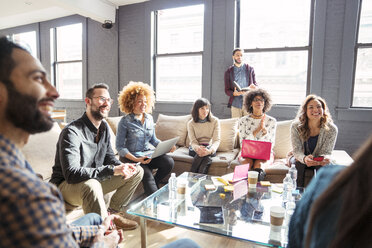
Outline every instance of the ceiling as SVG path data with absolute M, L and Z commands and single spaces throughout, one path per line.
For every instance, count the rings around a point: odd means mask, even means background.
M 54 19 L 70 15 L 77 14 L 87 17 L 102 23 L 107 20 L 115 21 L 115 17 L 116 9 L 120 6 L 142 2 L 148 1 L 150 0 L 69 0 L 9 0 L 11 1 L 0 0 L 0 29 L 2 29 Z

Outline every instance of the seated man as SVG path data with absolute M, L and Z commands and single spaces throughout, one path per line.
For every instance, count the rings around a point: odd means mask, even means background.
M 103 235 L 108 230 L 111 221 L 118 218 L 114 215 L 107 217 L 102 224 L 102 218 L 96 214 L 87 215 L 71 225 L 67 225 L 63 200 L 57 188 L 53 185 L 43 181 L 36 175 L 20 150 L 27 142 L 30 134 L 38 133 L 50 130 L 54 123 L 50 115 L 50 111 L 59 95 L 55 88 L 47 80 L 45 71 L 39 61 L 34 58 L 23 48 L 9 41 L 6 37 L 1 37 L 0 42 L 0 203 L 0 247 L 76 247 L 80 246 L 87 247 L 116 247 L 119 239 L 118 231 L 114 231 L 110 234 Z
M 50 182 L 56 184 L 62 193 L 64 200 L 68 203 L 74 206 L 82 206 L 84 213 L 99 213 L 104 219 L 110 214 L 117 214 L 121 215 L 121 219 L 115 219 L 115 223 L 118 228 L 122 228 L 126 230 L 135 229 L 138 225 L 135 221 L 129 220 L 124 218 L 124 213 L 120 211 L 128 204 L 137 186 L 141 182 L 143 175 L 143 169 L 139 166 L 132 164 L 122 164 L 115 156 L 110 143 L 110 137 L 108 124 L 102 119 L 108 116 L 113 101 L 110 97 L 107 84 L 96 84 L 86 92 L 86 111 L 81 118 L 74 121 L 67 125 L 62 131 L 58 140 L 54 166 Z M 107 210 L 104 200 L 104 194 L 108 193 L 116 190 L 111 199 L 109 207 Z

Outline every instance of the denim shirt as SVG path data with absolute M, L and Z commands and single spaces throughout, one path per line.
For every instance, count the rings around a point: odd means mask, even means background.
M 140 120 L 136 119 L 134 113 L 123 116 L 118 125 L 117 131 L 116 144 L 116 148 L 120 156 L 123 157 L 130 152 L 133 156 L 140 157 L 144 155 L 143 153 L 152 149 L 152 144 L 155 148 L 160 142 L 156 137 L 155 133 L 153 117 L 149 114 L 145 114 L 145 120 L 143 126 Z

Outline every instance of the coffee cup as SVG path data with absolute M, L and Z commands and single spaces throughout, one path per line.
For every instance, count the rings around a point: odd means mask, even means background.
M 260 174 L 256 171 L 248 171 L 248 180 L 249 188 L 256 188 L 256 187 L 258 180 L 258 174 Z
M 186 189 L 186 181 L 184 180 L 178 180 L 177 183 L 177 198 L 180 199 L 185 199 Z
M 281 229 L 282 224 L 283 226 L 284 215 L 285 217 L 285 210 L 283 207 L 277 206 L 272 206 L 270 209 L 270 222 L 271 230 L 275 232 L 279 232 Z

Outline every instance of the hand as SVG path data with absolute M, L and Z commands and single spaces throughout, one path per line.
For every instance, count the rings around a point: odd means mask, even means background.
M 244 92 L 240 92 L 236 90 L 236 86 L 234 89 L 233 96 L 239 96 L 244 94 Z
M 175 151 L 177 148 L 176 146 L 173 146 L 170 151 L 171 153 Z
M 151 162 L 151 158 L 150 158 L 146 156 L 142 156 L 144 157 L 139 157 L 137 160 L 137 162 L 140 162 L 142 164 L 147 164 Z
M 208 148 L 202 145 L 200 145 L 197 149 L 196 153 L 197 153 L 199 157 L 203 157 L 209 155 L 211 152 Z
M 255 89 L 258 88 L 256 85 L 253 84 L 249 85 L 250 90 L 251 89 Z
M 111 224 L 114 218 L 118 218 L 118 216 L 113 215 L 109 215 L 111 216 L 106 217 L 102 224 L 99 228 L 97 233 L 93 241 L 93 245 L 95 243 L 104 243 L 104 247 L 115 248 L 116 248 L 119 242 L 120 238 L 120 237 L 117 230 L 110 230 Z M 110 232 L 106 235 L 105 234 L 106 232 Z
M 124 177 L 126 179 L 130 178 L 132 176 L 136 173 L 137 169 L 133 164 L 127 163 L 123 164 L 116 166 L 115 165 L 114 171 L 114 175 L 120 175 Z

